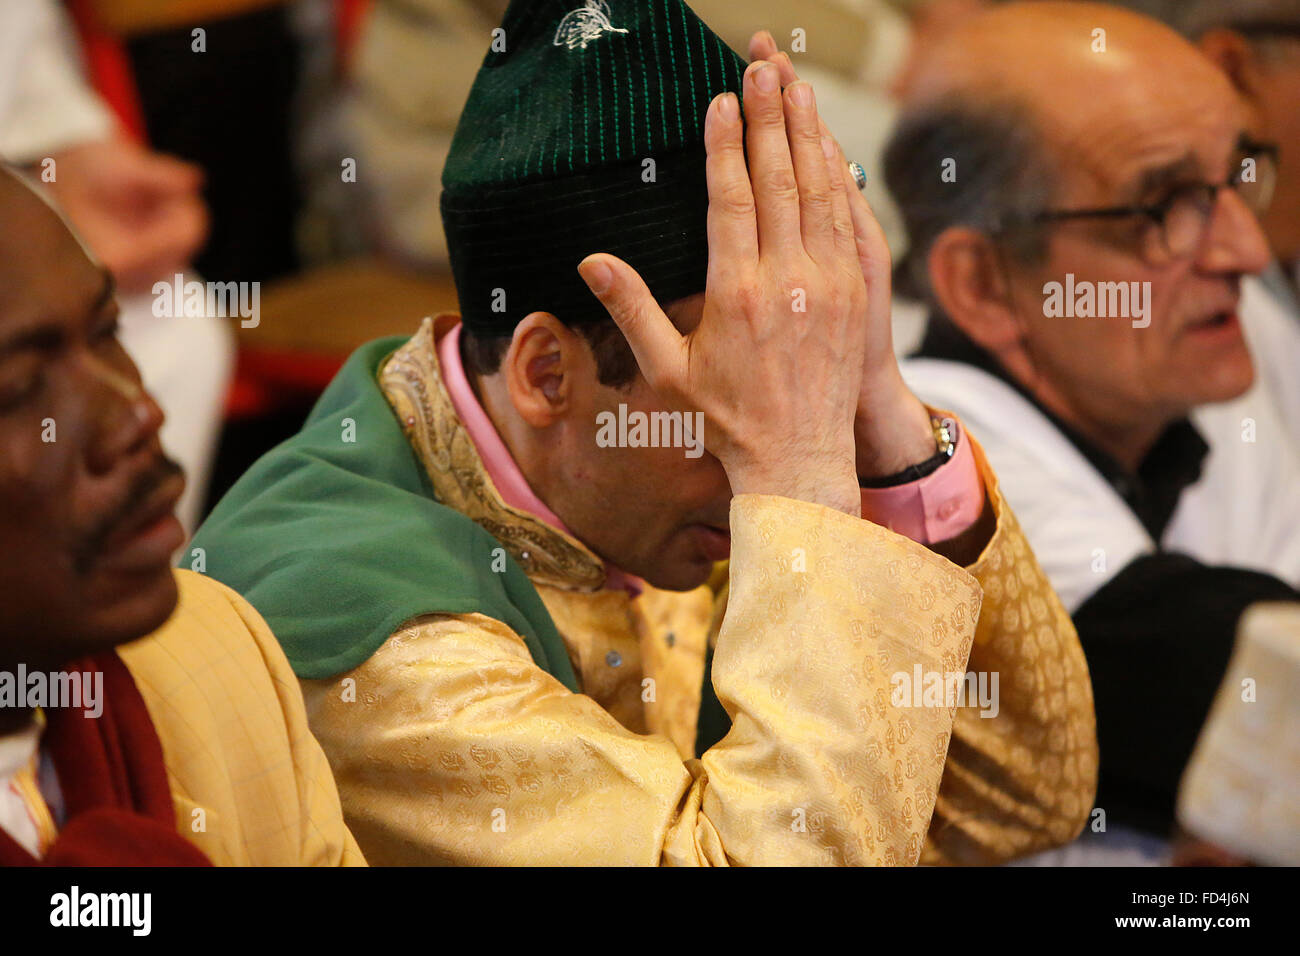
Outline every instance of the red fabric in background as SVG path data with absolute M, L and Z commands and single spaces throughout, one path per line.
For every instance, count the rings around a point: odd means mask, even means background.
M 90 83 L 111 108 L 127 133 L 140 143 L 147 143 L 147 131 L 130 62 L 120 39 L 105 32 L 100 26 L 88 0 L 66 0 L 66 5 L 76 26 Z M 341 76 L 346 74 L 371 0 L 335 0 L 335 35 L 337 68 Z
M 348 74 L 353 50 L 359 37 L 362 23 L 371 4 L 371 0 L 336 0 L 336 17 L 335 26 L 337 67 L 341 76 Z
M 90 84 L 108 104 L 118 119 L 124 131 L 139 143 L 147 143 L 147 132 L 129 59 L 120 40 L 108 34 L 100 28 L 87 0 L 67 0 L 67 6 L 77 29 Z

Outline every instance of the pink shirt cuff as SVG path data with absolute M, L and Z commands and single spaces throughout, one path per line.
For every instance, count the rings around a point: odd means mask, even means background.
M 952 458 L 927 477 L 897 487 L 861 489 L 862 517 L 912 539 L 920 544 L 929 545 L 955 538 L 974 524 L 982 514 L 985 498 L 984 489 L 969 442 L 964 436 L 960 423 L 954 421 L 956 450 Z

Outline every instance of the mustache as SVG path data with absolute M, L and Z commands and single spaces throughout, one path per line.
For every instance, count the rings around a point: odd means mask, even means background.
M 164 455 L 160 455 L 156 463 L 133 480 L 120 501 L 81 538 L 74 550 L 74 566 L 78 574 L 85 574 L 91 569 L 101 554 L 105 543 L 111 536 L 134 517 L 140 508 L 162 484 L 184 472 L 179 464 Z

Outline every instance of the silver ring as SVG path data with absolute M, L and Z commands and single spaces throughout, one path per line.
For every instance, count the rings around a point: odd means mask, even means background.
M 847 164 L 859 190 L 864 190 L 867 182 L 867 176 L 864 167 L 859 163 L 855 161 L 851 161 Z

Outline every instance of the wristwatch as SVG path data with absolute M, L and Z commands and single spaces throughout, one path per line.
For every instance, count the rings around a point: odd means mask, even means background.
M 958 437 L 956 423 L 953 419 L 931 416 L 930 420 L 936 441 L 936 452 L 934 456 L 917 464 L 911 465 L 896 474 L 878 478 L 864 479 L 859 477 L 860 488 L 885 488 L 905 484 L 922 479 L 932 474 L 955 454 Z

